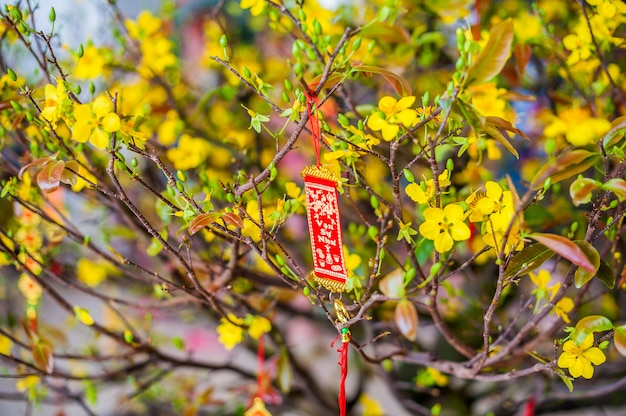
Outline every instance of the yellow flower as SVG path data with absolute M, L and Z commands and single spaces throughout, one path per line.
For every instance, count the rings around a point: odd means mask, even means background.
M 90 314 L 87 310 L 83 308 L 78 306 L 74 306 L 74 310 L 76 318 L 82 323 L 87 326 L 90 326 L 94 324 L 94 321 Z
M 552 277 L 550 273 L 546 269 L 542 269 L 536 274 L 530 271 L 529 276 L 531 280 L 537 287 L 531 293 L 535 294 L 538 301 L 542 299 L 548 300 L 552 298 L 560 288 L 560 284 L 558 282 L 551 286 L 547 286 L 550 281 Z
M 57 122 L 61 117 L 66 104 L 71 103 L 68 98 L 66 90 L 63 81 L 58 81 L 56 87 L 48 83 L 44 88 L 45 99 L 43 104 L 43 108 L 41 112 L 41 117 L 51 123 L 53 128 L 56 128 Z
M 154 16 L 151 12 L 144 10 L 138 16 L 136 22 L 129 19 L 125 21 L 125 24 L 131 37 L 138 40 L 141 40 L 157 33 L 161 30 L 162 22 L 160 18 Z
M 611 129 L 611 123 L 606 119 L 592 117 L 588 109 L 582 109 L 577 106 L 572 106 L 574 107 L 562 109 L 549 125 L 544 128 L 544 135 L 548 137 L 554 137 L 564 135 L 566 140 L 571 144 L 575 146 L 584 146 L 595 142 Z
M 489 216 L 494 213 L 502 213 L 503 211 L 511 217 L 514 213 L 513 206 L 513 199 L 511 191 L 504 191 L 500 185 L 493 181 L 487 181 L 485 184 L 485 195 L 476 201 L 473 207 L 470 217 L 471 222 L 483 221 Z M 504 227 L 508 226 L 508 220 Z
M 266 0 L 241 0 L 240 5 L 241 9 L 250 9 L 251 16 L 257 16 L 261 14 L 264 10 L 266 5 Z
M 159 125 L 157 132 L 157 138 L 159 142 L 165 146 L 169 146 L 175 143 L 176 140 L 182 131 L 184 126 L 184 124 L 180 119 L 177 112 L 174 110 L 169 110 L 166 114 L 164 119 Z
M 244 339 L 245 329 L 239 325 L 243 325 L 243 320 L 231 313 L 228 313 L 228 319 L 221 317 L 220 323 L 217 327 L 217 331 L 219 335 L 218 341 L 227 349 L 230 350 Z
M 88 45 L 84 50 L 82 57 L 78 59 L 77 64 L 72 74 L 79 79 L 94 79 L 101 75 L 107 75 L 106 67 L 105 50 L 101 50 L 93 45 Z
M 513 215 L 507 215 L 502 212 L 498 213 L 493 213 L 486 224 L 485 233 L 483 236 L 483 242 L 499 251 L 502 246 L 506 231 Z M 523 241 L 521 237 L 521 233 L 519 227 L 519 221 L 517 220 L 512 224 L 504 249 L 504 254 L 507 254 L 511 251 L 519 251 L 523 246 Z
M 594 342 L 594 336 L 592 332 L 586 338 L 581 345 L 576 346 L 573 340 L 567 341 L 563 346 L 563 353 L 560 355 L 557 363 L 559 367 L 568 369 L 572 377 L 577 378 L 582 375 L 585 379 L 591 379 L 594 373 L 594 369 L 593 365 L 599 365 L 605 362 L 606 358 L 603 352 L 598 348 L 593 346 Z
M 251 319 L 251 323 L 250 323 L 248 328 L 248 332 L 251 337 L 255 339 L 259 339 L 263 334 L 268 333 L 271 329 L 271 323 L 268 319 L 264 317 L 248 315 Z
M 407 128 L 411 127 L 417 120 L 417 110 L 408 108 L 414 104 L 416 98 L 413 96 L 402 97 L 399 101 L 394 98 L 386 95 L 379 100 L 378 107 L 381 112 L 376 112 L 369 117 L 367 124 L 373 131 L 381 131 L 384 140 L 391 141 L 398 135 L 401 125 Z
M 90 104 L 85 104 L 77 105 L 74 110 L 74 116 L 76 121 L 72 127 L 72 135 L 75 140 L 81 143 L 89 141 L 95 146 L 102 149 L 106 148 L 109 142 L 109 134 L 120 130 L 121 124 L 119 116 L 112 111 L 112 103 L 106 96 L 100 96 Z
M 503 97 L 507 94 L 508 90 L 501 88 L 497 88 L 496 83 L 491 82 L 484 84 L 470 87 L 471 101 L 472 105 L 476 108 L 481 115 L 486 116 L 496 116 L 512 122 L 515 117 L 514 113 L 508 107 L 508 103 Z
M 10 338 L 9 338 L 4 335 L 0 334 L 0 354 L 4 355 L 9 356 L 13 345 L 13 343 Z
M 531 39 L 540 37 L 542 30 L 542 25 L 538 16 L 534 14 L 531 14 L 524 10 L 515 17 L 514 24 L 514 30 L 516 41 L 520 43 L 526 43 Z
M 455 241 L 463 241 L 469 239 L 471 234 L 468 226 L 463 222 L 464 218 L 464 212 L 460 205 L 456 204 L 451 204 L 444 207 L 444 209 L 433 207 L 426 209 L 424 212 L 425 221 L 420 225 L 419 230 L 422 235 L 427 239 L 434 240 L 435 249 L 440 253 L 444 253 L 452 249 Z
M 205 140 L 201 138 L 192 137 L 186 134 L 183 134 L 180 139 L 177 147 L 170 149 L 166 153 L 167 157 L 172 161 L 175 169 L 182 170 L 192 169 L 200 165 L 208 157 L 211 150 L 210 144 Z
M 29 375 L 21 379 L 16 382 L 16 390 L 20 392 L 25 392 L 35 388 L 39 383 L 41 377 L 33 375 Z
M 87 286 L 94 288 L 100 285 L 107 277 L 107 272 L 103 265 L 93 262 L 88 259 L 83 257 L 78 260 L 76 267 L 76 275 L 79 281 Z
M 18 280 L 18 288 L 22 294 L 29 304 L 36 304 L 41 297 L 43 292 L 41 286 L 33 279 L 28 275 L 23 272 Z
M 385 414 L 381 406 L 378 401 L 374 399 L 370 396 L 366 394 L 362 394 L 359 399 L 359 403 L 363 409 L 362 416 L 384 416 Z
M 566 323 L 569 324 L 570 320 L 568 313 L 574 308 L 574 304 L 573 300 L 569 297 L 565 297 L 558 301 L 554 308 L 552 312 L 553 312 Z
M 155 75 L 162 75 L 166 69 L 170 68 L 176 65 L 177 59 L 173 53 L 174 45 L 172 41 L 164 37 L 160 36 L 141 43 L 140 47 L 142 54 L 142 60 L 136 71 L 145 78 L 151 78 Z
M 434 179 L 429 179 L 424 182 L 423 180 L 420 184 L 415 183 L 411 183 L 406 187 L 405 191 L 412 200 L 420 204 L 423 204 L 431 202 L 435 195 Z M 450 185 L 449 171 L 446 168 L 438 177 L 439 189 L 442 190 Z

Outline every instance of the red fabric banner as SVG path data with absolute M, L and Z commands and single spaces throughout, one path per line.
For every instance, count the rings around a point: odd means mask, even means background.
M 305 185 L 308 224 L 313 257 L 314 277 L 317 282 L 329 290 L 336 292 L 344 292 L 347 274 L 343 252 L 339 207 L 338 200 L 337 183 L 332 174 L 323 168 L 309 167 L 303 173 Z

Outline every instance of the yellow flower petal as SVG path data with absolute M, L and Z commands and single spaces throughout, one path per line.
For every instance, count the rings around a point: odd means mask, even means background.
M 118 115 L 114 113 L 109 113 L 102 118 L 101 124 L 104 130 L 110 133 L 115 132 L 120 130 L 121 126 L 120 119 Z
M 107 146 L 109 142 L 109 136 L 103 129 L 97 128 L 92 131 L 92 133 L 90 137 L 90 142 L 95 146 L 101 149 L 105 149 Z
M 107 97 L 103 96 L 99 96 L 99 97 L 95 99 L 92 105 L 93 111 L 97 118 L 101 118 L 107 114 L 111 112 L 112 107 L 112 103 Z
M 439 232 L 434 241 L 434 245 L 436 250 L 441 253 L 444 253 L 452 249 L 454 243 L 452 237 L 446 232 Z

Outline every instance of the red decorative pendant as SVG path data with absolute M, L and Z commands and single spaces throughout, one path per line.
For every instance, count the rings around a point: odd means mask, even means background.
M 316 166 L 311 166 L 304 169 L 302 173 L 304 177 L 308 222 L 313 258 L 313 273 L 315 281 L 327 289 L 336 292 L 344 292 L 346 283 L 347 273 L 343 252 L 339 205 L 338 201 L 337 180 L 333 173 L 324 168 Z

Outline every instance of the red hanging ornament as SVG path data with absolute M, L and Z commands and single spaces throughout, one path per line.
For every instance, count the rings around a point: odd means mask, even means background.
M 336 292 L 344 292 L 347 278 L 347 271 L 343 254 L 342 239 L 337 187 L 337 181 L 333 174 L 326 169 L 315 166 L 311 166 L 304 169 L 303 173 L 305 184 L 307 215 L 313 258 L 313 276 L 315 281 L 327 289 Z
M 271 416 L 271 413 L 266 408 L 263 400 L 264 384 L 264 336 L 262 335 L 258 341 L 257 357 L 258 359 L 257 382 L 257 394 L 253 401 L 253 405 L 244 413 L 244 416 Z
M 316 115 L 318 100 L 316 94 L 305 87 L 307 102 L 307 110 L 316 158 L 316 165 L 307 167 L 301 172 L 304 178 L 308 221 L 314 268 L 313 272 L 314 280 L 327 289 L 336 292 L 344 292 L 347 278 L 347 272 L 343 254 L 342 239 L 337 187 L 338 181 L 334 174 L 320 165 L 320 154 L 321 134 L 318 119 Z
M 347 270 L 343 253 L 343 248 L 338 195 L 338 179 L 334 174 L 320 165 L 320 147 L 322 138 L 318 119 L 316 115 L 318 104 L 317 95 L 305 86 L 305 94 L 307 98 L 307 110 L 316 158 L 316 165 L 307 167 L 302 172 L 304 179 L 306 197 L 307 215 L 313 261 L 313 277 L 316 282 L 332 292 L 345 292 L 347 277 Z M 348 368 L 348 352 L 351 334 L 349 328 L 343 327 L 341 332 L 331 344 L 331 348 L 340 337 L 343 344 L 338 348 L 339 356 L 338 363 L 341 369 L 339 394 L 338 401 L 341 416 L 346 416 L 346 397 L 345 384 Z M 349 316 L 340 300 L 336 299 L 334 303 L 336 314 L 339 322 L 345 324 L 349 321 Z

